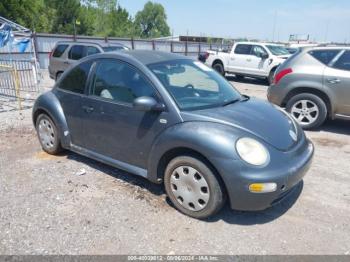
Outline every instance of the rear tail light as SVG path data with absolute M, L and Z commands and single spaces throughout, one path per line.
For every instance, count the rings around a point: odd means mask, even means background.
M 205 59 L 207 59 L 208 58 L 210 54 L 207 52 L 204 54 Z
M 278 84 L 282 78 L 289 74 L 293 72 L 294 71 L 290 68 L 286 68 L 288 69 L 284 69 L 276 74 L 273 81 L 274 84 Z

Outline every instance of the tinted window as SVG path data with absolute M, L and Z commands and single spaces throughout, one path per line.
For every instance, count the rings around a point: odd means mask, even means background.
M 86 62 L 77 66 L 68 73 L 62 80 L 59 85 L 59 88 L 69 91 L 81 94 L 83 95 L 88 76 L 92 63 L 93 62 Z
M 241 44 L 237 45 L 234 52 L 236 53 L 234 54 L 250 54 L 251 52 L 251 50 L 252 46 L 250 45 Z
M 107 47 L 103 47 L 103 50 L 106 52 L 110 52 L 122 50 L 128 50 L 126 47 L 122 46 L 109 46 Z
M 54 51 L 52 55 L 54 57 L 61 57 L 61 56 L 65 51 L 67 49 L 68 45 L 58 45 Z
M 75 45 L 70 49 L 69 54 L 69 59 L 76 60 L 78 60 L 84 57 L 85 55 L 85 46 L 79 45 Z
M 89 46 L 85 47 L 87 48 L 87 55 L 91 55 L 95 54 L 100 53 L 99 49 L 93 46 Z
M 339 52 L 341 50 L 313 50 L 315 51 L 310 51 L 309 54 L 322 63 L 326 65 L 328 65 Z
M 143 96 L 148 96 L 156 98 L 154 90 L 145 78 L 135 69 L 129 65 L 125 63 L 119 61 L 113 60 L 106 60 L 100 62 L 97 67 L 93 82 L 93 87 L 92 94 L 96 96 L 114 100 L 119 102 L 131 104 L 135 98 Z
M 350 51 L 346 51 L 334 64 L 333 67 L 338 69 L 350 71 Z

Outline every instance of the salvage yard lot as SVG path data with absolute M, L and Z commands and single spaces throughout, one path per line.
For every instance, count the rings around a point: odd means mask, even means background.
M 48 155 L 41 150 L 30 118 L 31 110 L 25 110 L 20 118 L 17 112 L 0 113 L 0 254 L 7 254 L 261 254 L 350 254 L 350 122 L 340 121 L 330 121 L 318 131 L 307 132 L 307 136 L 314 142 L 316 150 L 312 168 L 306 176 L 303 183 L 290 198 L 274 207 L 262 212 L 239 212 L 230 210 L 227 206 L 218 214 L 212 218 L 202 221 L 184 216 L 169 205 L 162 188 L 145 180 L 70 152 L 57 156 Z M 235 83 L 235 77 L 227 77 L 242 93 L 266 99 L 267 87 L 262 80 L 246 79 Z

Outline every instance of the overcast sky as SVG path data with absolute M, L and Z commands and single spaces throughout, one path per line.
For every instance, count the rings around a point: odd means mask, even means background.
M 165 7 L 168 18 L 168 23 L 175 35 L 186 35 L 188 30 L 190 35 L 200 35 L 224 37 L 228 38 L 245 37 L 272 40 L 273 36 L 275 40 L 288 40 L 290 34 L 310 34 L 311 40 L 322 41 L 327 41 L 350 42 L 350 0 L 234 0 L 154 0 Z M 136 12 L 142 9 L 147 0 L 119 0 L 120 5 L 125 8 L 134 16 Z M 276 25 L 274 31 L 274 20 Z

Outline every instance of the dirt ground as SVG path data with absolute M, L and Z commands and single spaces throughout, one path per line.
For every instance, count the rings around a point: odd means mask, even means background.
M 227 205 L 218 215 L 204 221 L 197 220 L 184 216 L 168 204 L 163 189 L 143 179 L 69 152 L 56 156 L 47 155 L 41 150 L 30 119 L 31 110 L 23 110 L 21 117 L 17 111 L 0 113 L 0 254 L 350 254 L 350 122 L 340 121 L 330 121 L 318 131 L 307 132 L 307 136 L 314 142 L 316 150 L 312 168 L 306 176 L 303 183 L 290 198 L 278 205 L 262 212 L 239 212 L 230 210 Z M 262 81 L 247 79 L 236 83 L 234 77 L 228 77 L 242 93 L 265 99 L 267 87 Z

